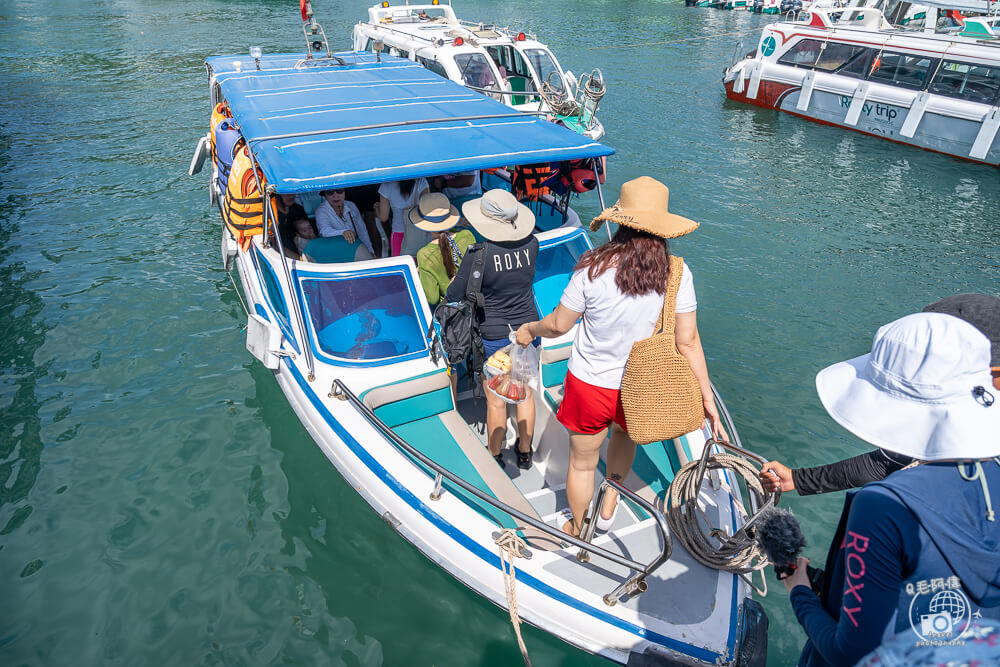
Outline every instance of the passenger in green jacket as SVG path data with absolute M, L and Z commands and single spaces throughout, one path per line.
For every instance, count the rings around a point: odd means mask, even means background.
M 477 241 L 470 230 L 453 231 L 460 218 L 458 211 L 442 193 L 429 193 L 421 197 L 417 206 L 410 211 L 410 221 L 418 228 L 434 235 L 434 240 L 417 252 L 416 261 L 419 276 L 428 304 L 433 307 L 445 298 L 446 291 L 456 273 L 469 246 Z

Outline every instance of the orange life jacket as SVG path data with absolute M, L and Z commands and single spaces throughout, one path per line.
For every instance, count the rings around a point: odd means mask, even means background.
M 212 111 L 210 125 L 210 137 L 211 157 L 213 162 L 217 161 L 216 144 L 216 138 L 215 133 L 219 122 L 227 118 L 231 118 L 232 116 L 227 103 L 221 101 Z
M 542 184 L 554 173 L 550 164 L 545 164 L 525 165 L 519 166 L 514 168 L 512 183 L 512 193 L 520 200 L 538 200 L 545 194 L 549 193 L 550 189 Z
M 263 186 L 265 182 L 264 176 L 258 168 L 255 176 L 247 147 L 244 145 L 236 154 L 230 172 L 222 209 L 226 225 L 233 234 L 244 251 L 248 250 L 253 236 L 262 234 L 264 226 L 263 213 L 263 199 L 257 181 Z M 272 212 L 276 208 L 272 201 Z

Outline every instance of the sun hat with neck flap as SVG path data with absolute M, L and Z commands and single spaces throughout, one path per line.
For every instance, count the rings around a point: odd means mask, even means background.
M 449 230 L 456 225 L 460 218 L 457 208 L 452 205 L 446 196 L 440 193 L 427 193 L 420 198 L 417 206 L 411 209 L 409 213 L 409 219 L 417 228 L 427 232 L 441 232 Z
M 939 313 L 918 313 L 903 317 L 880 328 L 874 338 L 871 353 L 832 365 L 820 371 L 816 378 L 817 391 L 823 405 L 833 419 L 858 437 L 880 448 L 925 461 L 983 459 L 1000 455 L 1000 404 L 995 398 L 989 370 L 991 341 L 974 326 L 958 317 Z
M 674 238 L 686 235 L 698 228 L 699 223 L 668 211 L 669 193 L 667 186 L 653 178 L 645 175 L 622 184 L 619 198 L 615 205 L 601 212 L 591 223 L 591 231 L 596 231 L 604 222 L 613 222 L 621 226 L 626 226 L 664 238 Z
M 476 231 L 487 240 L 495 242 L 509 242 L 522 240 L 531 234 L 534 228 L 535 216 L 528 207 L 522 204 L 509 191 L 498 189 L 485 192 L 482 197 L 466 201 L 462 206 L 462 213 Z

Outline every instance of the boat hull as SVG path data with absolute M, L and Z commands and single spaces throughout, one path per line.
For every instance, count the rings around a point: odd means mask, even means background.
M 913 103 L 906 99 L 916 97 L 907 91 L 892 102 L 875 100 L 864 102 L 854 124 L 848 122 L 856 81 L 850 80 L 846 84 L 852 87 L 836 92 L 813 88 L 806 105 L 799 104 L 804 83 L 772 80 L 762 75 L 754 95 L 751 80 L 738 81 L 745 73 L 735 67 L 727 72 L 724 82 L 727 97 L 735 101 L 784 112 L 813 122 L 841 128 L 973 162 L 1000 167 L 1000 137 L 996 138 L 983 159 L 973 159 L 970 155 L 983 122 L 982 118 L 960 118 L 930 111 L 924 113 L 912 136 L 905 136 L 903 128 Z M 746 67 L 748 60 L 741 63 Z

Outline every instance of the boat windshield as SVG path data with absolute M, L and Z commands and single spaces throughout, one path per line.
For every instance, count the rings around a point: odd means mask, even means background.
M 332 357 L 355 360 L 387 359 L 426 350 L 426 342 L 406 279 L 402 273 L 383 273 L 376 275 L 353 275 L 345 277 L 319 277 L 302 279 L 301 284 L 310 320 L 321 350 Z
M 554 310 L 559 303 L 560 298 L 568 283 L 575 267 L 583 253 L 592 248 L 586 233 L 581 229 L 577 229 L 575 233 L 552 240 L 541 241 L 536 263 L 536 270 L 534 280 L 534 290 L 536 305 L 540 313 L 545 314 Z
M 497 86 L 496 78 L 494 77 L 492 69 L 486 56 L 480 53 L 464 53 L 455 56 L 454 60 L 459 70 L 463 82 L 467 85 L 480 88 L 488 88 Z
M 556 94 L 565 94 L 565 88 L 561 73 L 558 69 L 551 54 L 547 50 L 541 49 L 527 49 L 524 53 L 527 58 L 538 75 L 540 83 L 547 83 Z

